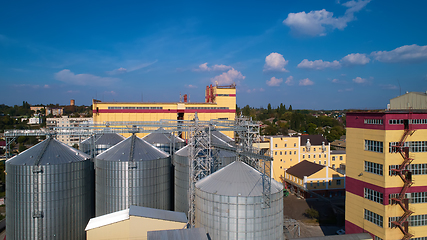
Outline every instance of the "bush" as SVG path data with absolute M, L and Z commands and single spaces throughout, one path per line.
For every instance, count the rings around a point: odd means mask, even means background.
M 319 217 L 319 212 L 313 208 L 311 207 L 308 209 L 306 209 L 305 214 L 309 217 L 313 219 L 318 219 Z

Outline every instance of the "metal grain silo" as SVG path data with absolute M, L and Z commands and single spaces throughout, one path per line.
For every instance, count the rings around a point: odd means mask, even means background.
M 255 239 L 272 240 L 283 239 L 283 200 L 282 185 L 274 180 L 271 180 L 271 208 L 263 208 L 263 194 L 262 177 L 261 173 L 246 164 L 242 162 L 237 161 L 204 178 L 196 183 L 195 198 L 195 223 L 196 227 L 203 227 L 209 234 L 213 240 L 226 239 Z
M 169 154 L 172 154 L 171 149 L 178 150 L 185 146 L 185 141 L 182 139 L 170 133 L 166 132 L 165 132 L 163 128 L 160 128 L 153 132 L 143 138 L 144 140 L 158 148 Z
M 188 213 L 189 208 L 189 204 L 188 193 L 190 187 L 189 183 L 190 171 L 189 146 L 187 145 L 176 152 L 173 157 L 174 161 L 175 182 L 174 191 L 174 201 L 175 211 Z M 221 164 L 220 168 L 221 168 L 237 160 L 236 153 L 231 152 L 222 150 L 219 150 L 215 156 L 219 158 Z
M 221 140 L 229 144 L 233 145 L 235 143 L 234 139 L 233 139 L 229 137 L 223 133 L 217 130 L 214 130 L 211 132 L 213 137 Z
M 93 193 L 94 189 L 93 176 L 93 165 L 87 155 L 52 138 L 48 138 L 44 141 L 10 159 L 6 163 L 6 234 L 8 240 L 20 239 L 85 239 L 85 227 L 90 219 L 94 214 L 94 208 Z
M 161 209 L 170 210 L 172 202 L 171 181 L 171 161 L 169 155 L 134 135 L 131 136 L 96 157 L 95 160 L 96 216 L 102 215 L 126 209 L 133 205 Z
M 95 156 L 103 152 L 109 148 L 124 140 L 125 139 L 122 135 L 115 133 L 104 133 L 100 134 L 97 134 L 86 139 L 79 144 L 79 149 L 83 152 L 89 155 L 91 155 L 94 150 L 94 156 Z M 93 148 L 93 145 L 95 145 L 95 148 Z

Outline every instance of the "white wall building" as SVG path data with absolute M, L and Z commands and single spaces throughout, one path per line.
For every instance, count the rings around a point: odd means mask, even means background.
M 59 127 L 79 127 L 80 124 L 88 123 L 91 124 L 93 123 L 93 118 L 70 118 L 67 116 L 63 116 L 60 118 L 47 118 L 46 121 L 46 125 L 48 128 Z M 80 140 L 84 140 L 84 137 L 71 135 L 58 135 L 57 138 L 60 141 L 70 146 L 72 146 L 75 144 L 79 144 Z

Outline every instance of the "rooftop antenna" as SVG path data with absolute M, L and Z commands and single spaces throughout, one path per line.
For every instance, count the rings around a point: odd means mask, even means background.
M 397 78 L 397 80 L 399 87 L 399 97 L 401 94 L 401 88 L 399 80 Z

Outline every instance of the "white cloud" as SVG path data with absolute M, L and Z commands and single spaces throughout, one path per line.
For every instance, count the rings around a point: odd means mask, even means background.
M 367 81 L 367 79 L 359 77 L 357 77 L 353 79 L 353 82 L 360 84 L 368 82 Z
M 209 67 L 207 61 L 206 63 L 200 64 L 198 68 L 192 70 L 195 71 L 225 71 L 231 69 L 233 68 L 230 66 L 225 65 L 221 64 L 217 64 L 211 67 Z
M 190 84 L 189 85 L 185 85 L 186 88 L 196 88 L 198 87 Z
M 54 77 L 56 80 L 75 85 L 109 85 L 120 80 L 121 79 L 115 78 L 105 77 L 101 77 L 90 74 L 75 74 L 69 70 L 65 69 L 55 73 Z
M 118 94 L 114 91 L 104 91 L 104 94 L 108 95 L 112 95 L 115 96 Z
M 286 84 L 290 86 L 294 84 L 294 80 L 293 76 L 290 76 L 286 79 L 285 84 Z
M 393 90 L 398 89 L 398 86 L 391 84 L 381 84 L 379 85 L 382 89 Z
M 310 61 L 308 59 L 304 59 L 301 63 L 299 63 L 297 67 L 300 68 L 310 69 L 321 70 L 327 68 L 340 68 L 341 66 L 341 64 L 336 60 L 335 60 L 332 62 L 320 60 Z
M 50 88 L 51 86 L 47 84 L 46 84 L 42 87 L 45 88 Z
M 348 92 L 353 91 L 353 88 L 349 88 L 345 89 L 339 89 L 338 92 Z
M 407 62 L 417 62 L 426 61 L 427 59 L 427 45 L 425 46 L 419 46 L 415 44 L 411 45 L 405 45 L 401 47 L 395 49 L 391 51 L 375 51 L 371 53 L 371 55 L 374 59 L 379 61 L 382 62 L 390 63 Z
M 240 71 L 238 71 L 233 68 L 226 72 L 222 73 L 222 74 L 215 77 L 210 80 L 214 83 L 218 83 L 220 85 L 232 84 L 233 83 L 237 81 L 235 80 L 244 80 L 246 77 L 242 75 Z
M 280 86 L 280 85 L 283 81 L 283 79 L 281 78 L 272 77 L 271 79 L 266 81 L 266 84 L 269 86 Z
M 337 29 L 342 30 L 347 27 L 347 23 L 354 20 L 354 13 L 359 11 L 367 5 L 371 0 L 362 1 L 364 0 L 356 1 L 351 1 L 341 4 L 348 8 L 345 13 L 342 17 L 334 17 L 332 12 L 329 12 L 324 9 L 315 11 L 311 11 L 307 14 L 305 11 L 297 13 L 289 13 L 287 18 L 282 23 L 286 25 L 291 28 L 292 31 L 298 35 L 318 36 L 322 36 L 326 35 L 327 30 L 332 30 Z
M 339 83 L 341 81 L 338 79 L 333 79 L 332 82 L 335 83 Z
M 289 71 L 284 68 L 288 63 L 288 61 L 284 59 L 283 55 L 282 55 L 278 53 L 274 52 L 270 54 L 265 58 L 264 72 L 265 71 L 271 71 L 287 72 Z
M 307 86 L 312 85 L 315 83 L 308 78 L 305 79 L 303 79 L 299 81 L 299 85 L 302 86 Z
M 140 69 L 145 68 L 157 62 L 159 60 L 155 60 L 155 61 L 148 63 L 144 63 L 132 66 L 127 69 L 123 67 L 121 67 L 112 71 L 107 71 L 106 73 L 110 75 L 116 75 L 125 73 L 130 72 L 132 72 Z
M 260 88 L 259 90 L 260 92 L 264 92 L 266 90 L 264 88 Z
M 349 54 L 341 59 L 340 62 L 346 65 L 364 65 L 370 62 L 370 58 L 367 57 L 366 54 L 354 53 L 350 54 Z

